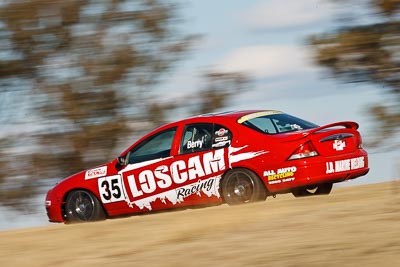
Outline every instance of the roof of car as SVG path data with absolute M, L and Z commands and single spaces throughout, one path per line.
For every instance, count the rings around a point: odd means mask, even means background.
M 175 127 L 182 124 L 201 123 L 213 122 L 216 123 L 223 123 L 221 122 L 230 123 L 237 122 L 242 123 L 250 119 L 271 114 L 278 114 L 283 112 L 273 110 L 240 110 L 236 111 L 232 111 L 213 113 L 203 114 L 196 116 L 168 123 L 161 126 L 145 135 L 137 141 L 139 142 L 155 132 L 156 131 L 162 131 L 171 127 Z M 131 149 L 133 145 L 124 152 L 125 153 Z
M 250 119 L 255 118 L 262 116 L 282 113 L 281 111 L 271 110 L 239 110 L 235 111 L 231 111 L 212 113 L 203 114 L 192 117 L 187 118 L 169 123 L 162 126 L 158 129 L 164 129 L 173 125 L 177 125 L 182 123 L 186 124 L 187 123 L 199 123 L 208 121 L 212 121 L 237 122 L 242 123 Z
M 274 110 L 239 110 L 235 111 L 228 111 L 213 113 L 202 114 L 194 117 L 227 117 L 240 118 L 246 115 L 253 114 L 261 114 L 265 115 L 268 114 L 272 114 L 281 113 L 280 111 Z
M 180 122 L 194 121 L 213 120 L 222 120 L 220 119 L 227 120 L 236 120 L 241 117 L 258 111 L 260 110 L 240 110 L 238 111 L 227 111 L 211 113 L 202 114 L 194 116 L 180 120 Z

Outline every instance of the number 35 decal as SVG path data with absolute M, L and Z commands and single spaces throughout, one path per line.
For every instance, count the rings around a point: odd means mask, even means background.
M 101 199 L 103 203 L 108 203 L 121 201 L 125 200 L 125 197 L 123 192 L 121 176 L 119 175 L 115 175 L 113 176 L 105 177 L 98 179 L 98 186 Z

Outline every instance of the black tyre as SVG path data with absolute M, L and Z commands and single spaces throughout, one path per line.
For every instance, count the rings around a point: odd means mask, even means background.
M 221 184 L 221 189 L 223 198 L 228 205 L 234 205 L 265 200 L 267 193 L 266 189 L 264 185 L 257 175 L 251 171 L 247 169 L 241 168 L 236 168 L 238 169 L 233 169 L 227 172 L 223 178 Z
M 316 195 L 327 195 L 331 192 L 333 185 L 332 183 L 323 183 L 325 184 L 321 184 L 304 187 L 294 189 L 292 192 L 292 194 L 296 197 L 302 197 Z
M 65 205 L 66 219 L 68 223 L 83 222 L 94 221 L 101 220 L 106 218 L 105 213 L 101 204 L 97 198 L 91 193 L 87 191 L 83 190 L 74 190 L 68 194 Z

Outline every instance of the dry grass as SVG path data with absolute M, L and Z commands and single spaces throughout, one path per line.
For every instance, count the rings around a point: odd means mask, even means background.
M 180 266 L 347 266 L 400 266 L 400 182 L 392 182 L 357 187 L 335 188 L 331 195 L 327 196 L 296 199 L 290 195 L 279 196 L 275 199 L 270 198 L 265 202 L 242 206 L 230 207 L 226 205 L 201 209 L 171 212 L 117 219 L 94 223 L 75 225 L 52 225 L 47 227 L 4 232 L 0 232 L 0 250 L 1 266 Z

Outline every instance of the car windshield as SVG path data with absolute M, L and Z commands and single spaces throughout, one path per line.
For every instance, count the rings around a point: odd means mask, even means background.
M 271 134 L 275 134 L 296 131 L 310 129 L 318 127 L 318 125 L 312 123 L 290 115 L 282 113 L 276 113 L 257 117 L 255 116 L 250 118 L 246 120 L 239 120 L 239 123 L 253 129 L 263 133 Z

